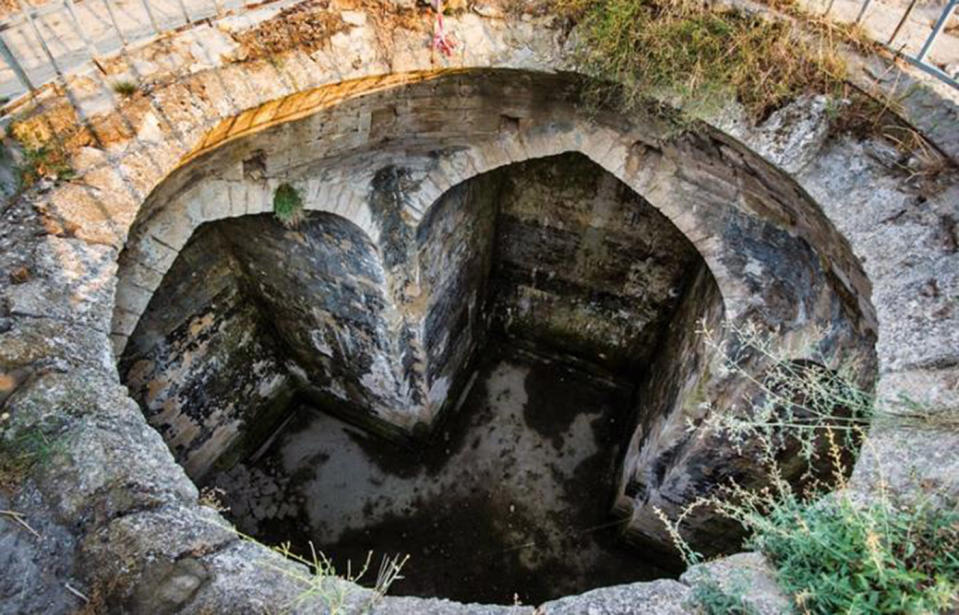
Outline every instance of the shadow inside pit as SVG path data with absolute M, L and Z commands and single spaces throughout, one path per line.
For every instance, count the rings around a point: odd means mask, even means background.
M 512 348 L 501 342 L 488 345 L 477 365 L 478 376 L 458 412 L 450 416 L 427 447 L 414 451 L 383 441 L 301 403 L 292 418 L 258 455 L 212 478 L 211 484 L 224 489 L 228 514 L 242 531 L 269 545 L 290 542 L 295 551 L 308 552 L 310 541 L 335 561 L 338 571 L 345 571 L 348 560 L 355 570 L 373 550 L 372 570 L 359 582 L 372 584 L 382 554 L 410 554 L 402 576 L 389 591 L 395 595 L 439 596 L 465 602 L 534 604 L 596 587 L 675 576 L 681 568 L 676 561 L 628 547 L 619 539 L 623 520 L 610 516 L 617 464 L 629 437 L 630 387 Z

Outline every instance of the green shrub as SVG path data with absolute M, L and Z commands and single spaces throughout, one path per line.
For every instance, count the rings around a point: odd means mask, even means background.
M 295 228 L 303 218 L 304 215 L 302 198 L 297 190 L 293 186 L 288 183 L 282 183 L 277 187 L 273 200 L 274 214 L 278 221 L 288 228 Z
M 789 499 L 780 502 L 770 510 L 767 519 L 750 542 L 770 558 L 777 570 L 777 579 L 782 588 L 793 596 L 802 612 L 822 614 L 843 613 L 947 613 L 959 608 L 959 512 L 935 510 L 925 506 L 900 507 L 883 498 L 867 503 L 857 503 L 842 494 L 812 503 Z

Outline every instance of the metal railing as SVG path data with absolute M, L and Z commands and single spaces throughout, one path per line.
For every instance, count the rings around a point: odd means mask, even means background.
M 910 0 L 901 13 L 892 32 L 886 40 L 878 39 L 888 49 L 914 66 L 959 90 L 958 74 L 949 74 L 930 61 L 930 54 L 935 44 L 945 32 L 951 18 L 955 15 L 959 0 L 947 0 L 936 18 L 918 50 L 911 54 L 907 49 L 908 43 L 899 42 L 899 38 L 912 17 L 919 0 Z M 887 6 L 873 0 L 856 0 L 861 3 L 854 22 L 858 25 L 868 24 L 869 11 L 881 5 L 881 10 L 888 10 Z M 835 0 L 830 0 L 825 13 L 829 15 L 835 3 Z M 959 74 L 959 57 L 954 57 L 955 71 Z
M 29 0 L 18 0 L 20 10 L 0 22 L 0 97 L 8 101 L 33 91 L 52 81 L 61 81 L 70 73 L 89 68 L 100 69 L 100 60 L 134 45 L 142 44 L 164 34 L 201 22 L 222 17 L 231 12 L 244 9 L 245 0 L 68 0 L 53 0 L 39 6 L 28 4 Z
M 203 21 L 246 10 L 245 0 L 61 0 L 56 0 L 37 6 L 28 4 L 29 0 L 18 0 L 21 10 L 0 22 L 0 99 L 11 101 L 52 81 L 63 81 L 68 73 L 102 66 L 98 60 L 171 31 Z M 895 7 L 882 0 L 814 0 L 823 14 L 836 21 L 861 24 L 871 36 L 904 60 L 945 83 L 959 90 L 958 74 L 949 74 L 937 65 L 934 50 L 937 43 L 948 38 L 947 62 L 954 63 L 959 72 L 959 37 L 951 34 L 949 21 L 955 14 L 959 0 L 948 0 L 935 19 L 928 19 L 935 8 L 917 0 Z

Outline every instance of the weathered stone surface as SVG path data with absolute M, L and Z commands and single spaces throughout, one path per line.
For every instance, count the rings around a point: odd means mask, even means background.
M 136 512 L 116 519 L 84 537 L 81 565 L 90 586 L 112 604 L 122 605 L 128 612 L 174 613 L 186 606 L 199 588 L 208 581 L 212 573 L 200 562 L 203 556 L 218 551 L 239 540 L 225 520 L 209 508 L 174 504 L 145 512 Z
M 410 597 L 391 597 L 387 600 L 380 601 L 370 612 L 375 615 L 413 615 L 423 613 L 428 613 L 438 615 L 535 615 L 538 611 L 532 607 L 464 604 L 441 599 L 429 599 Z
M 116 281 L 116 253 L 111 247 L 88 244 L 79 240 L 45 236 L 38 242 L 29 260 L 30 264 L 26 278 L 22 283 L 9 285 L 2 298 L 13 316 L 20 316 L 53 318 L 108 332 L 112 310 L 108 308 L 111 302 Z
M 955 304 L 959 283 L 959 251 L 956 247 L 955 222 L 959 217 L 959 191 L 953 185 L 928 196 L 919 186 L 910 184 L 895 166 L 885 166 L 873 157 L 867 144 L 841 140 L 832 143 L 804 171 L 800 181 L 824 210 L 836 227 L 851 244 L 870 281 L 880 327 L 876 348 L 881 372 L 896 371 L 915 367 L 930 368 L 944 367 L 956 362 L 959 346 L 959 311 Z
M 7 372 L 23 368 L 57 370 L 64 371 L 74 367 L 93 369 L 107 376 L 116 376 L 116 370 L 111 343 L 106 333 L 81 326 L 72 326 L 60 320 L 43 317 L 20 317 L 0 317 L 0 368 Z
M 360 228 L 340 216 L 324 213 L 309 214 L 294 230 L 287 230 L 270 218 L 240 217 L 224 230 L 243 272 L 245 286 L 260 305 L 263 322 L 277 333 L 287 355 L 305 374 L 305 381 L 300 384 L 325 407 L 348 406 L 350 411 L 374 414 L 382 420 L 406 428 L 417 420 L 417 408 L 410 398 L 410 384 L 402 372 L 402 350 L 395 338 L 391 338 L 383 265 L 375 246 Z
M 920 502 L 951 508 L 959 497 L 959 458 L 956 454 L 959 438 L 957 413 L 947 412 L 924 421 L 886 421 L 881 425 L 873 426 L 862 448 L 860 457 L 854 467 L 850 485 L 852 490 L 869 498 L 883 497 L 899 501 L 904 505 Z
M 409 300 L 411 307 L 425 303 L 425 314 L 421 314 L 422 342 L 426 363 L 427 402 L 440 408 L 455 398 L 469 362 L 485 341 L 489 328 L 489 319 L 485 309 L 490 293 L 490 272 L 493 265 L 493 251 L 501 178 L 490 174 L 452 188 L 430 207 L 416 229 L 417 258 L 421 273 L 420 280 Z
M 674 310 L 685 282 L 698 259 L 693 247 L 664 216 L 617 179 L 581 155 L 567 155 L 510 166 L 498 172 L 505 180 L 499 197 L 491 306 L 492 325 L 511 336 L 564 356 L 595 363 L 616 374 L 636 374 L 649 363 L 666 324 Z
M 13 501 L 0 491 L 0 511 L 24 511 L 23 520 L 33 531 L 20 524 L 9 513 L 0 515 L 0 576 L 0 615 L 38 615 L 54 613 L 68 613 L 82 606 L 81 599 L 70 593 L 65 584 L 82 587 L 82 583 L 71 578 L 75 545 L 75 538 L 69 529 L 58 524 L 45 513 L 42 500 L 36 490 L 26 486 Z
M 189 475 L 198 481 L 223 454 L 232 460 L 251 451 L 281 419 L 294 387 L 278 352 L 273 330 L 248 294 L 230 245 L 216 228 L 203 227 L 181 252 L 130 338 L 120 362 L 120 370 L 131 393 Z
M 632 515 L 626 537 L 649 548 L 657 548 L 675 559 L 678 555 L 661 538 L 664 526 L 654 508 L 674 511 L 668 493 L 685 490 L 694 491 L 686 484 L 690 477 L 677 478 L 675 470 L 686 465 L 678 451 L 697 446 L 701 451 L 703 442 L 690 434 L 688 421 L 702 420 L 712 400 L 710 386 L 711 372 L 715 371 L 713 350 L 697 332 L 702 328 L 718 330 L 723 316 L 722 297 L 704 266 L 691 281 L 663 339 L 661 349 L 639 387 L 637 398 L 640 421 L 630 441 L 622 465 L 616 504 L 621 513 Z M 735 543 L 739 537 L 734 526 L 721 534 Z M 661 488 L 668 478 L 672 481 L 666 494 Z M 684 531 L 697 524 L 695 513 Z M 702 548 L 703 542 L 701 537 L 692 539 Z
M 228 611 L 250 615 L 277 610 L 295 613 L 328 613 L 328 607 L 321 592 L 309 592 L 311 575 L 305 566 L 292 563 L 276 553 L 259 544 L 245 541 L 237 541 L 216 552 L 200 557 L 199 561 L 210 573 L 210 578 L 200 586 L 191 599 L 180 611 L 186 613 L 216 613 Z M 354 593 L 363 591 L 354 585 L 345 583 L 337 579 L 330 579 L 330 585 L 325 586 L 329 593 Z
M 0 423 L 0 449 L 12 472 L 28 470 L 35 479 L 50 514 L 69 527 L 78 527 L 88 522 L 106 519 L 135 507 L 152 505 L 158 502 L 195 497 L 196 490 L 166 451 L 151 446 L 162 442 L 157 433 L 144 423 L 141 412 L 119 384 L 95 369 L 65 369 L 38 363 L 16 373 L 26 373 L 2 407 L 4 418 Z
M 775 580 L 775 570 L 760 553 L 751 552 L 737 554 L 702 564 L 690 567 L 679 579 L 691 588 L 703 584 L 714 584 L 721 590 L 732 596 L 741 596 L 744 604 L 753 609 L 756 615 L 780 615 L 791 612 L 792 602 L 778 586 Z
M 537 613 L 544 615 L 687 615 L 691 609 L 686 605 L 691 591 L 687 586 L 673 580 L 661 580 L 647 583 L 641 583 L 603 588 L 543 604 L 538 608 Z

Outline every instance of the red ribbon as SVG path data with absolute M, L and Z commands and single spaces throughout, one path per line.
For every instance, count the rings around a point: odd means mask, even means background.
M 456 44 L 454 39 L 446 34 L 444 29 L 442 0 L 434 0 L 434 9 L 437 14 L 437 19 L 432 44 L 433 49 L 437 50 L 447 57 L 451 56 Z

